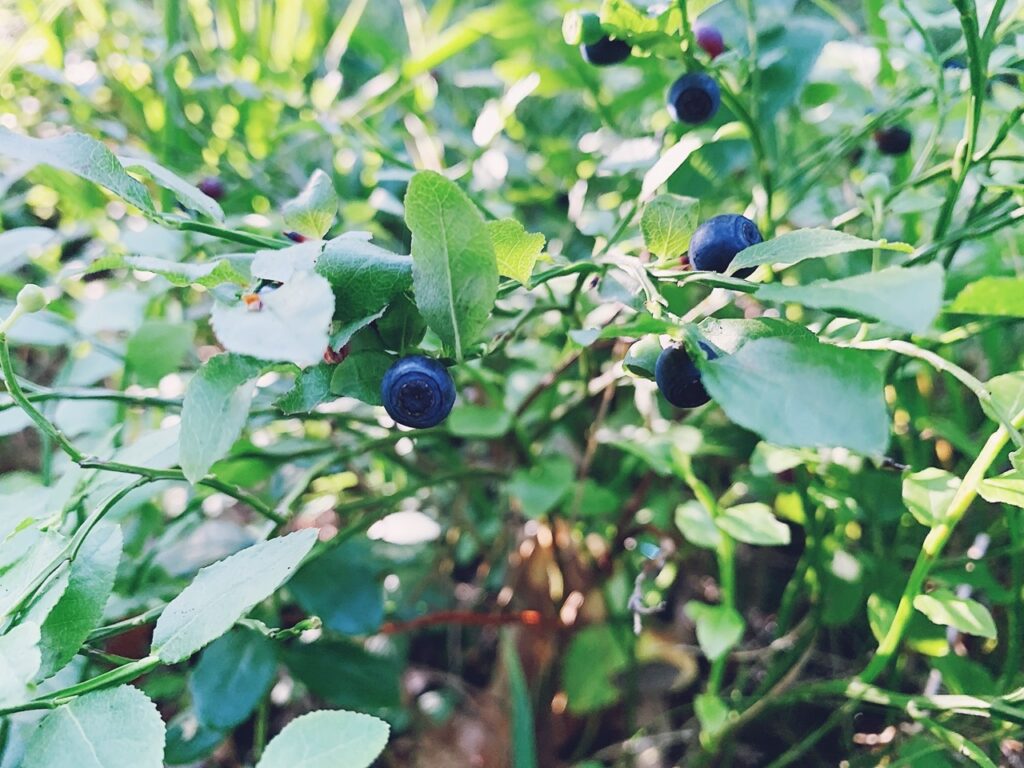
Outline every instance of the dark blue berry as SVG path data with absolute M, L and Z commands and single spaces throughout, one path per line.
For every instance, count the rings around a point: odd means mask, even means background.
M 968 67 L 966 63 L 962 58 L 956 57 L 952 57 L 944 61 L 943 66 L 945 69 L 952 70 L 964 70 Z
M 605 36 L 593 44 L 582 44 L 580 47 L 584 60 L 595 66 L 605 66 L 619 63 L 630 57 L 631 47 L 627 42 Z
M 452 409 L 456 396 L 454 382 L 444 365 L 435 360 L 418 355 L 401 358 L 386 371 L 381 384 L 381 398 L 386 411 L 397 423 L 414 428 L 425 428 L 434 426 L 444 421 Z
M 882 154 L 896 156 L 905 154 L 909 150 L 912 139 L 912 134 L 904 128 L 897 126 L 884 128 L 875 132 L 874 137 L 877 147 Z
M 286 237 L 294 242 L 299 243 L 305 242 L 308 239 L 303 235 L 294 231 L 285 232 L 285 237 Z
M 682 408 L 694 408 L 709 402 L 711 398 L 702 384 L 700 372 L 683 345 L 674 345 L 663 350 L 657 360 L 655 368 L 655 379 L 660 392 L 670 404 Z M 717 355 L 712 348 L 703 342 L 699 342 L 700 347 L 709 359 L 715 359 Z
M 716 114 L 720 105 L 720 90 L 715 80 L 705 73 L 689 73 L 678 78 L 670 88 L 667 99 L 669 112 L 675 120 L 692 125 L 704 123 Z
M 202 193 L 216 201 L 220 201 L 224 197 L 225 191 L 224 185 L 219 179 L 212 177 L 208 177 L 203 179 L 198 183 L 197 187 Z
M 762 242 L 762 235 L 753 221 L 741 215 L 735 214 L 722 214 L 714 217 L 702 223 L 693 234 L 689 247 L 689 259 L 694 269 L 700 271 L 726 272 L 737 253 L 752 245 Z M 736 277 L 745 277 L 752 273 L 753 268 L 736 271 Z

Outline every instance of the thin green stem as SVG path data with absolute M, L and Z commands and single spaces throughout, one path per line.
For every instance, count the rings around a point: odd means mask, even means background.
M 253 233 L 234 230 L 202 222 L 164 216 L 161 221 L 168 226 L 180 230 L 197 232 L 229 241 L 262 248 L 281 249 L 290 246 L 290 242 L 267 237 Z

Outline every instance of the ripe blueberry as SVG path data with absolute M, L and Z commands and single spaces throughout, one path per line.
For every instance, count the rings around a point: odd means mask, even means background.
M 432 427 L 444 421 L 452 409 L 456 396 L 454 383 L 446 367 L 436 360 L 417 355 L 400 359 L 387 370 L 381 383 L 381 398 L 386 411 L 397 423 L 416 428 Z
M 715 115 L 720 105 L 720 90 L 715 80 L 705 73 L 688 73 L 677 79 L 670 88 L 667 98 L 669 112 L 675 120 L 692 125 L 704 123 Z
M 212 177 L 206 177 L 199 182 L 197 187 L 202 193 L 216 201 L 220 201 L 225 196 L 225 189 L 224 185 L 219 179 Z
M 605 66 L 619 63 L 630 57 L 631 47 L 627 42 L 605 36 L 596 42 L 579 46 L 584 60 L 595 66 Z
M 695 35 L 697 44 L 701 48 L 709 55 L 712 60 L 724 52 L 725 48 L 723 37 L 720 32 L 715 26 L 696 26 Z
M 286 237 L 294 242 L 299 243 L 305 242 L 308 238 L 301 234 L 297 232 L 293 231 L 284 232 Z
M 953 57 L 946 59 L 943 63 L 943 68 L 949 70 L 965 70 L 967 66 L 966 62 L 961 57 Z
M 753 221 L 741 215 L 735 214 L 722 214 L 714 217 L 702 223 L 693 234 L 689 247 L 689 260 L 695 270 L 725 273 L 737 253 L 752 245 L 762 242 L 762 235 Z M 737 277 L 745 277 L 753 272 L 753 267 L 735 272 Z
M 700 372 L 683 345 L 673 345 L 663 350 L 657 360 L 655 368 L 655 379 L 660 392 L 670 404 L 682 408 L 694 408 L 709 402 L 711 398 L 702 384 Z M 700 347 L 710 360 L 718 356 L 711 347 L 700 341 Z
M 877 147 L 882 154 L 895 156 L 905 154 L 909 149 L 911 144 L 912 136 L 911 132 L 904 128 L 899 126 L 886 127 L 875 132 L 874 137 Z

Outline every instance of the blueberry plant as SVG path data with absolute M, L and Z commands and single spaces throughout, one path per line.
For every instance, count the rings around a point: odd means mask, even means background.
M 1021 89 L 1024 6 L 1002 0 L 726 0 L 547 2 L 541 0 L 261 3 L 114 0 L 0 6 L 0 768 L 215 766 L 729 766 L 1018 764 L 1024 756 L 1024 325 L 1024 94 Z

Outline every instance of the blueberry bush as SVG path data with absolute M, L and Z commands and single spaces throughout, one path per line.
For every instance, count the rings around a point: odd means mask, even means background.
M 0 767 L 38 768 L 289 767 L 931 766 L 1024 765 L 1024 226 L 1024 5 L 1003 0 L 682 0 L 678 2 L 505 0 L 11 1 L 0 10 Z

